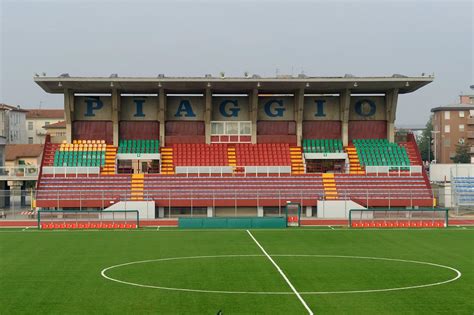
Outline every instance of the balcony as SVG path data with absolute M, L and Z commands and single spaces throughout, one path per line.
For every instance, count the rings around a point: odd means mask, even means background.
M 467 120 L 467 124 L 470 125 L 474 125 L 474 117 L 469 117 Z
M 468 131 L 467 134 L 468 139 L 474 139 L 474 131 Z
M 471 146 L 469 152 L 470 154 L 474 154 L 474 146 Z
M 0 179 L 3 180 L 12 180 L 10 181 L 17 180 L 37 180 L 39 172 L 38 167 L 36 166 L 16 166 L 14 167 L 0 167 Z

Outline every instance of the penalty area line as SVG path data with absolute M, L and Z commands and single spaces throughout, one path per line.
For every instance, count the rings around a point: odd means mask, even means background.
M 301 296 L 300 294 L 289 280 L 282 270 L 265 250 L 261 245 L 255 238 L 252 233 L 248 230 L 246 230 L 249 235 L 259 248 L 275 267 L 280 274 L 286 282 L 308 312 L 308 314 L 313 315 L 313 312 L 309 307 Z

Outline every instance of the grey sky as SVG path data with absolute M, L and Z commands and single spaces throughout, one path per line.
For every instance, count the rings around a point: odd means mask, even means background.
M 62 107 L 63 97 L 44 93 L 32 80 L 33 74 L 44 72 L 51 77 L 67 72 L 74 76 L 107 76 L 113 72 L 123 76 L 154 76 L 161 72 L 167 75 L 200 76 L 209 73 L 217 75 L 223 70 L 227 75 L 242 76 L 244 71 L 272 77 L 278 68 L 281 74 L 296 74 L 302 71 L 311 76 L 338 76 L 346 74 L 382 76 L 396 73 L 415 75 L 435 73 L 435 82 L 412 94 L 400 96 L 396 125 L 425 124 L 431 107 L 456 102 L 461 91 L 474 94 L 469 85 L 473 84 L 473 3 L 469 1 L 458 2 L 452 1 L 441 2 L 421 1 L 410 2 L 352 1 L 279 2 L 263 1 L 182 1 L 178 2 L 126 1 L 12 1 L 0 0 L 1 22 L 0 102 L 29 108 L 38 107 L 41 101 L 44 107 Z

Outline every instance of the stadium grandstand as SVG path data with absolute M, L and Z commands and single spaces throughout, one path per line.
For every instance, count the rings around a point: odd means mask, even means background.
M 352 209 L 398 207 L 405 208 L 432 207 L 436 204 L 413 134 L 395 141 L 394 125 L 399 94 L 411 93 L 432 82 L 433 77 L 407 77 L 395 75 L 390 77 L 287 77 L 265 78 L 257 76 L 233 78 L 229 77 L 168 77 L 161 75 L 153 78 L 139 77 L 73 77 L 63 75 L 59 77 L 34 77 L 35 82 L 46 92 L 64 95 L 66 140 L 59 144 L 46 140 L 35 202 L 36 208 L 49 210 L 86 209 L 90 210 L 130 208 L 140 211 L 140 218 L 152 219 L 171 218 L 190 215 L 208 217 L 243 216 L 263 217 L 281 214 L 281 208 L 292 202 L 302 206 L 301 219 L 347 218 L 348 202 Z M 139 210 L 145 203 L 147 210 Z

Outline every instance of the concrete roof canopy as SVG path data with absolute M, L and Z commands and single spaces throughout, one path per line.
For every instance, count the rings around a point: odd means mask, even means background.
M 385 93 L 390 90 L 399 89 L 399 93 L 410 93 L 432 82 L 434 77 L 410 77 L 395 75 L 388 77 L 357 77 L 353 76 L 335 77 L 312 77 L 302 76 L 294 77 L 290 76 L 278 77 L 259 77 L 255 75 L 251 77 L 167 77 L 163 76 L 153 77 L 72 77 L 68 76 L 54 77 L 34 77 L 34 81 L 48 93 L 63 94 L 66 88 L 78 93 L 110 93 L 114 88 L 124 93 L 156 93 L 161 88 L 165 89 L 167 93 L 201 93 L 207 88 L 211 88 L 213 93 L 240 93 L 257 89 L 262 93 L 290 93 L 303 88 L 306 94 L 323 94 L 336 93 L 348 89 L 353 93 L 363 93 L 370 94 Z

